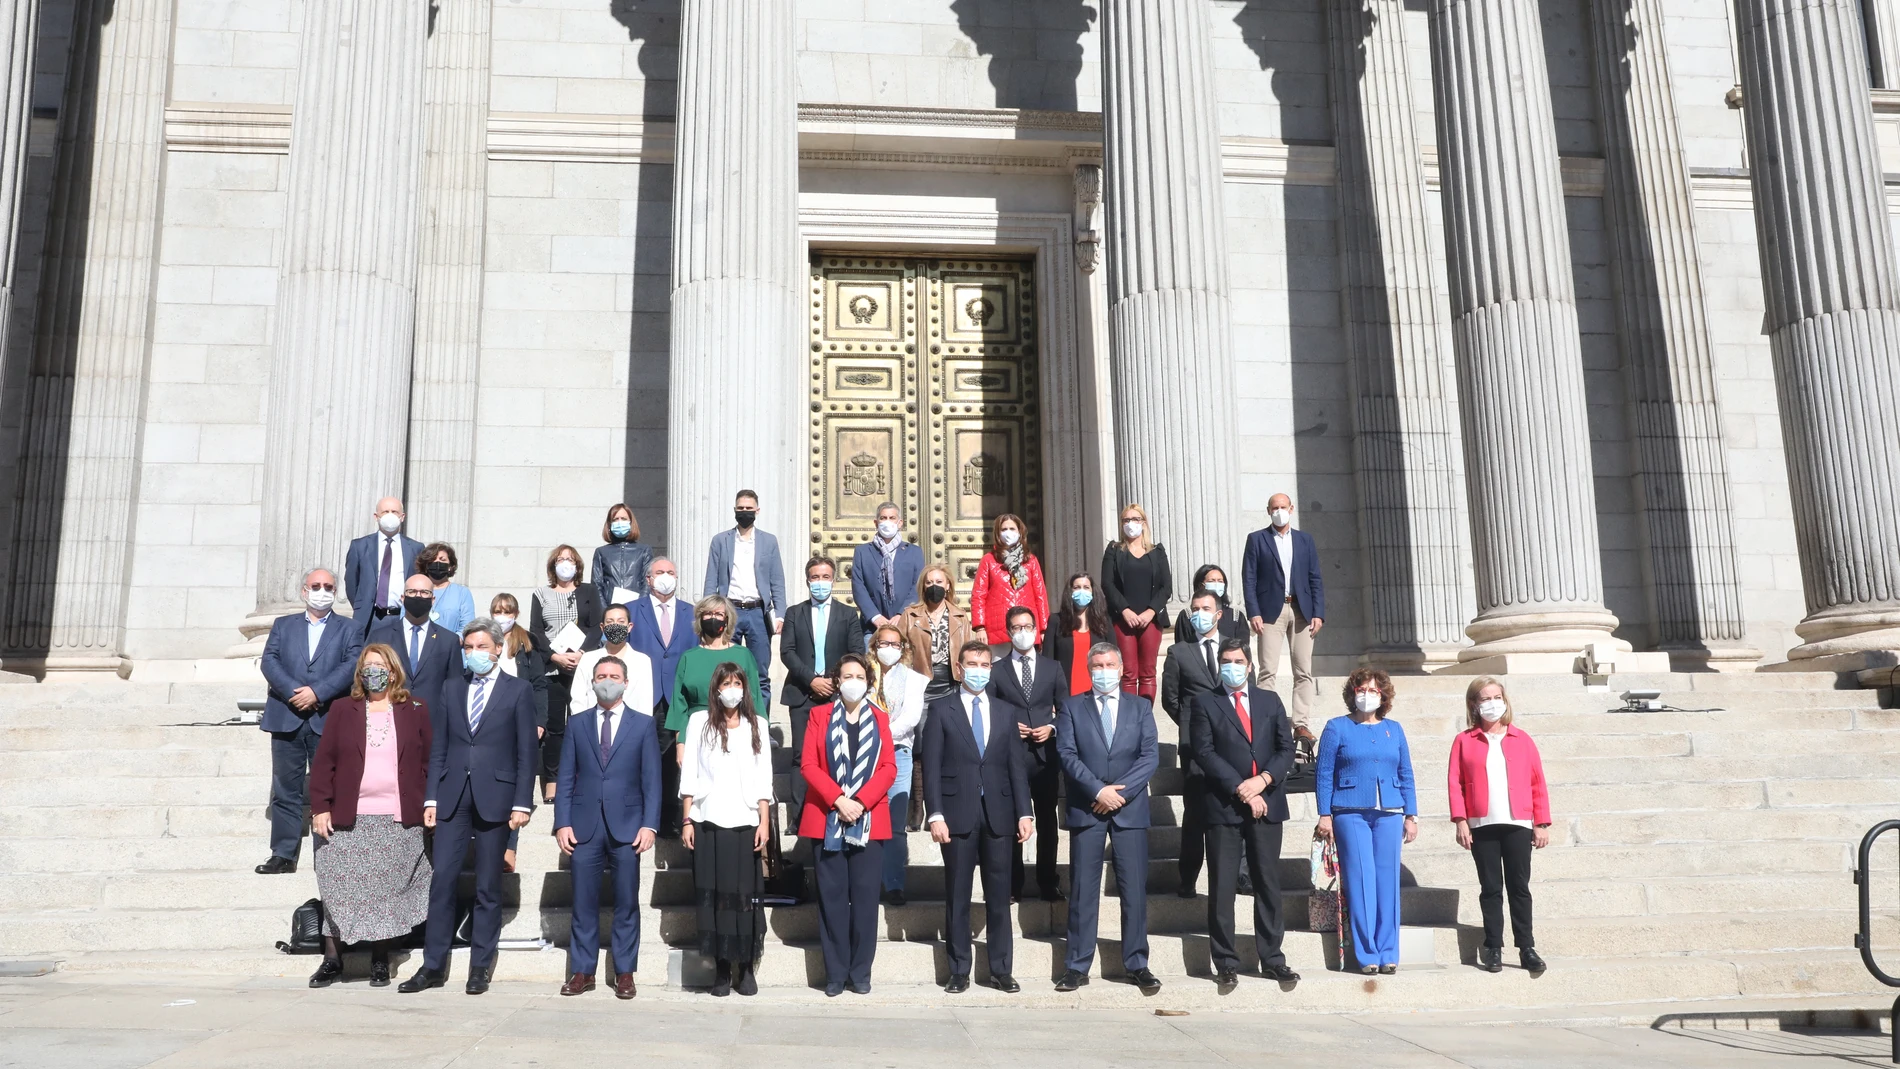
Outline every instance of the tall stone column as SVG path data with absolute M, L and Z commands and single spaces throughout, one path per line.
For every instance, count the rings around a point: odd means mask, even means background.
M 142 400 L 150 347 L 150 321 L 165 160 L 163 114 L 168 85 L 172 0 L 89 0 L 75 5 L 72 59 L 61 123 L 59 159 L 36 330 L 27 377 L 27 415 L 6 622 L 8 661 L 37 662 L 47 670 L 126 672 L 124 615 L 137 497 Z M 28 0 L 17 0 L 2 17 L 12 37 L 0 196 L 6 197 L 7 270 L 10 281 L 27 101 L 32 49 Z
M 1471 671 L 1566 671 L 1585 644 L 1609 639 L 1618 621 L 1604 606 L 1578 321 L 1557 148 L 1537 0 L 1433 0 L 1430 12 L 1447 248 L 1478 613 L 1466 631 L 1475 644 L 1459 656 Z
M 7 348 L 18 256 L 19 213 L 27 169 L 27 141 L 32 112 L 33 87 L 40 5 L 39 0 L 0 0 L 0 60 L 5 80 L 0 86 L 0 353 Z
M 781 0 L 686 0 L 682 3 L 675 158 L 668 443 L 668 545 L 688 590 L 697 592 L 711 536 L 732 524 L 733 496 L 742 488 L 761 494 L 761 526 L 778 534 L 789 575 L 800 567 L 807 552 L 808 498 L 799 473 L 808 454 L 803 309 L 807 272 L 801 261 L 798 227 L 797 99 L 794 6 Z
M 1877 87 L 1889 89 L 1900 88 L 1900 0 L 1862 0 L 1862 17 L 1873 84 Z
M 1102 23 L 1109 325 L 1118 471 L 1122 501 L 1143 503 L 1152 521 L 1154 537 L 1169 547 L 1178 594 L 1187 592 L 1195 566 L 1217 561 L 1235 575 L 1243 545 L 1234 395 L 1237 384 L 1232 346 L 1223 196 L 1223 169 L 1206 5 L 1198 0 L 1103 0 Z
M 1466 610 L 1459 531 L 1454 392 L 1443 359 L 1426 186 L 1421 161 L 1404 33 L 1405 0 L 1338 0 L 1329 4 L 1330 64 L 1337 161 L 1343 307 L 1353 384 L 1361 541 L 1365 555 L 1365 598 L 1370 645 L 1367 663 L 1410 669 L 1451 664 L 1462 644 Z
M 1894 384 L 1900 381 L 1900 289 L 1855 0 L 1736 0 L 1742 86 L 1757 233 L 1791 500 L 1808 614 L 1796 630 L 1806 642 L 1790 652 L 1788 667 L 1810 670 L 1847 670 L 1878 665 L 1880 651 L 1900 651 L 1900 415 L 1893 406 Z
M 425 80 L 426 134 L 421 183 L 421 224 L 409 432 L 406 506 L 410 531 L 466 549 L 469 544 L 476 434 L 484 265 L 491 4 L 482 0 L 453 0 L 439 5 L 429 43 Z
M 1643 501 L 1655 643 L 1682 667 L 1748 667 L 1761 657 L 1747 646 L 1728 467 L 1696 232 L 1693 198 L 1671 79 L 1661 0 L 1592 0 L 1593 39 L 1606 163 L 1606 204 L 1636 465 Z
M 339 569 L 348 540 L 363 531 L 376 498 L 402 491 L 409 412 L 424 116 L 423 93 L 429 0 L 305 0 L 299 75 L 293 113 L 284 254 L 278 291 L 265 464 L 257 612 L 244 628 L 250 634 L 296 604 L 300 575 L 313 566 Z

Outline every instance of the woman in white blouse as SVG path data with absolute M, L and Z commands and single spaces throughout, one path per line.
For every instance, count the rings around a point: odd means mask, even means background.
M 883 853 L 882 899 L 887 905 L 904 906 L 908 862 L 907 835 L 913 790 L 913 745 L 921 727 L 925 711 L 925 692 L 931 678 L 912 670 L 905 661 L 908 654 L 903 631 L 892 623 L 875 629 L 871 652 L 876 664 L 872 700 L 880 708 L 888 712 L 898 775 L 888 795 L 893 834 Z
M 715 959 L 717 972 L 711 994 L 724 997 L 735 990 L 746 997 L 757 993 L 755 967 L 762 950 L 766 919 L 758 900 L 762 887 L 759 853 L 765 848 L 770 831 L 769 809 L 774 795 L 770 740 L 753 708 L 745 671 L 736 663 L 721 663 L 714 670 L 709 691 L 715 700 L 705 709 L 692 715 L 680 740 L 683 755 L 680 788 L 683 813 L 682 844 L 693 852 L 695 901 L 701 954 Z
M 1501 680 L 1486 676 L 1473 680 L 1466 691 L 1467 729 L 1454 738 L 1448 768 L 1450 813 L 1458 844 L 1472 853 L 1478 872 L 1485 939 L 1477 954 L 1480 968 L 1495 973 L 1501 970 L 1504 904 L 1508 896 L 1511 924 L 1522 967 L 1533 974 L 1545 972 L 1546 964 L 1535 948 L 1530 883 L 1531 851 L 1548 846 L 1552 819 L 1548 789 L 1538 748 L 1527 733 L 1513 725 L 1513 713 Z

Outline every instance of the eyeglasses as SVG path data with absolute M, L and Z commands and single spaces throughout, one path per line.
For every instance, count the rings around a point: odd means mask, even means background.
M 902 649 L 902 643 L 894 642 L 883 642 L 876 644 L 876 649 Z
M 335 592 L 336 586 L 332 583 L 311 583 L 305 589 L 312 591 L 318 591 Z

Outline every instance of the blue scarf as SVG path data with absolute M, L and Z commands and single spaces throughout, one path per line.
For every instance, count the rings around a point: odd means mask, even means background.
M 834 702 L 828 732 L 828 757 L 830 774 L 844 794 L 855 797 L 868 781 L 878 762 L 881 737 L 875 716 L 875 707 L 865 702 L 856 728 L 847 721 L 843 700 Z M 870 836 L 871 816 L 867 805 L 866 812 L 852 825 L 843 825 L 835 808 L 828 813 L 823 850 L 837 853 L 847 844 L 860 847 L 867 845 Z M 851 762 L 851 734 L 855 729 L 858 739 L 856 763 Z

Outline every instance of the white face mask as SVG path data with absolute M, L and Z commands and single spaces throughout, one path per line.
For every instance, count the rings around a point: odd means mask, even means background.
M 719 702 L 727 709 L 735 709 L 740 705 L 744 692 L 742 687 L 725 687 L 718 694 Z
M 848 704 L 855 704 L 864 698 L 869 686 L 865 680 L 857 678 L 849 678 L 839 682 L 839 693 Z
M 1273 509 L 1270 514 L 1272 522 L 1274 526 L 1283 528 L 1289 525 L 1291 520 L 1291 513 L 1289 509 L 1280 508 L 1278 509 Z
M 1123 524 L 1122 528 L 1125 538 L 1131 541 L 1137 539 L 1141 536 L 1144 526 L 1140 521 L 1128 521 Z
M 1355 707 L 1361 713 L 1373 713 L 1378 711 L 1383 703 L 1382 695 L 1377 692 L 1369 691 L 1360 691 L 1355 694 Z
M 577 566 L 572 562 L 565 559 L 556 563 L 555 568 L 555 573 L 560 582 L 568 582 L 574 579 L 578 571 Z
M 505 636 L 514 628 L 516 621 L 516 617 L 512 615 L 502 614 L 497 614 L 492 617 Z
M 1027 652 L 1033 648 L 1035 640 L 1035 630 L 1026 628 L 1012 631 L 1010 635 L 1013 647 L 1020 652 Z
M 902 655 L 902 648 L 892 647 L 879 647 L 875 654 L 878 661 L 886 668 L 894 666 L 900 659 Z
M 902 526 L 896 521 L 892 520 L 884 520 L 877 523 L 877 531 L 880 538 L 889 541 L 896 538 Z
M 659 573 L 652 578 L 651 585 L 654 592 L 663 597 L 671 596 L 677 588 L 677 576 L 671 573 Z
M 383 512 L 378 519 L 378 527 L 385 535 L 395 535 L 400 529 L 404 520 L 400 514 L 393 512 Z
M 1496 723 L 1502 718 L 1506 710 L 1506 702 L 1501 699 L 1487 699 L 1478 703 L 1478 715 L 1487 723 Z
M 1020 541 L 1020 533 L 1013 529 L 1005 529 L 999 534 L 999 539 L 1004 546 L 1009 547 L 1014 547 Z
M 329 610 L 334 605 L 334 595 L 332 591 L 316 590 L 309 590 L 305 592 L 305 603 L 312 609 L 323 611 Z

